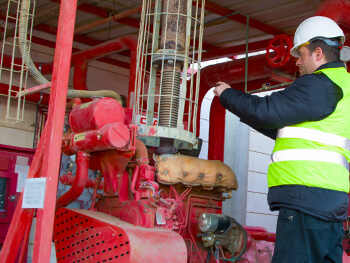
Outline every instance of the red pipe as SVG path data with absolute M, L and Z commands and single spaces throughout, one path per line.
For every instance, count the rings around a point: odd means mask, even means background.
M 334 20 L 335 22 L 346 25 L 348 28 L 350 25 L 350 2 L 347 0 L 327 0 L 320 4 L 315 13 L 315 16 L 325 16 L 330 18 Z
M 131 190 L 134 195 L 134 200 L 139 201 L 141 200 L 140 192 L 135 190 L 136 186 L 136 185 L 139 173 L 139 165 L 136 164 L 134 168 L 135 168 L 133 174 L 132 179 L 132 183 Z
M 201 83 L 204 82 L 212 87 L 216 86 L 217 81 L 221 80 L 227 83 L 232 84 L 243 82 L 245 81 L 245 59 L 239 59 L 223 63 L 217 64 L 210 66 L 201 69 Z M 259 55 L 255 56 L 249 57 L 248 62 L 248 81 L 270 77 L 273 69 L 267 63 L 265 55 Z M 283 72 L 288 73 L 297 72 L 298 70 L 293 59 L 284 66 L 280 68 Z M 255 89 L 255 87 L 251 87 L 251 89 Z
M 84 190 L 86 186 L 88 176 L 90 157 L 92 157 L 88 154 L 84 152 L 78 152 L 77 159 L 77 169 L 76 173 L 75 180 L 71 188 L 65 193 L 57 199 L 56 204 L 56 211 L 60 208 L 68 205 L 75 201 L 82 193 Z
M 127 108 L 131 109 L 133 108 L 133 104 L 132 101 L 134 96 L 135 90 L 136 78 L 137 58 L 137 40 L 136 38 L 134 39 L 127 39 L 126 42 L 127 42 L 131 52 L 130 54 L 131 60 L 130 67 L 129 84 L 128 95 Z
M 241 45 L 225 48 L 204 52 L 202 53 L 201 62 L 220 58 L 228 57 L 232 57 L 237 55 L 241 55 L 246 53 L 246 44 Z M 265 50 L 269 43 L 271 39 L 266 39 L 268 40 L 256 41 L 258 42 L 249 43 L 249 51 L 250 53 Z
M 224 153 L 225 131 L 225 125 L 221 125 L 226 123 L 225 122 L 226 109 L 220 105 L 220 101 L 218 97 L 214 97 L 211 106 L 210 115 L 209 122 L 210 120 L 209 130 L 209 134 L 208 157 L 209 160 L 217 160 L 224 161 Z
M 133 36 L 124 36 L 92 47 L 86 50 L 74 53 L 71 58 L 71 66 L 75 66 L 73 83 L 75 89 L 84 90 L 88 90 L 86 86 L 87 63 L 91 60 L 95 60 L 112 54 L 125 48 L 129 48 L 131 53 L 130 73 L 129 82 L 129 89 L 128 96 L 129 98 L 127 107 L 132 108 L 131 101 L 135 88 L 136 71 L 137 45 L 137 37 Z M 52 72 L 53 66 L 53 62 L 48 62 L 46 63 L 35 63 L 36 67 L 41 67 L 42 74 L 48 74 Z M 11 57 L 4 54 L 3 65 L 9 68 L 11 67 Z M 21 59 L 15 57 L 16 64 L 21 64 Z M 77 85 L 77 89 L 75 85 Z
M 128 95 L 127 107 L 132 108 L 131 104 L 133 95 L 135 89 L 136 69 L 137 47 L 137 38 L 133 36 L 125 36 L 98 45 L 91 48 L 90 49 L 75 53 L 72 57 L 72 63 L 76 66 L 74 72 L 74 77 L 73 81 L 75 89 L 84 90 L 88 90 L 86 86 L 87 65 L 88 61 L 110 55 L 126 47 L 130 49 L 131 62 L 130 65 L 129 88 Z
M 72 186 L 74 184 L 76 177 L 71 175 L 70 173 L 66 174 L 65 174 L 59 177 L 60 182 L 64 185 L 68 185 Z M 92 180 L 88 178 L 87 177 L 85 188 L 89 188 L 94 189 L 96 186 L 98 179 L 94 179 Z M 101 181 L 98 187 L 99 190 L 103 190 L 104 185 L 104 181 Z
M 78 60 L 74 61 L 76 62 L 74 69 L 73 86 L 75 90 L 87 90 L 87 87 L 86 82 L 87 76 L 88 62 L 83 60 L 78 62 L 77 63 Z M 86 102 L 86 98 L 81 101 Z
M 81 60 L 85 60 L 87 61 L 100 58 L 106 56 L 110 55 L 127 47 L 136 50 L 137 46 L 137 39 L 135 36 L 122 36 L 124 37 L 117 38 L 110 41 L 105 42 L 82 51 L 74 53 L 72 56 L 72 62 L 75 66 L 76 62 L 81 62 Z M 134 42 L 136 45 L 133 45 Z
M 273 233 L 268 232 L 268 230 L 262 227 L 250 226 L 244 226 L 243 228 L 249 233 L 254 240 L 262 240 L 270 242 L 275 242 L 276 235 Z

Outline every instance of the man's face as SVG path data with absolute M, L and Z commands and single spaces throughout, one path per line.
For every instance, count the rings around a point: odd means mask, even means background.
M 303 47 L 299 48 L 298 52 L 299 56 L 297 60 L 296 64 L 299 68 L 300 75 L 308 74 L 312 74 L 317 68 L 316 61 L 316 56 L 314 51 L 311 55 L 306 45 L 305 47 L 304 45 Z

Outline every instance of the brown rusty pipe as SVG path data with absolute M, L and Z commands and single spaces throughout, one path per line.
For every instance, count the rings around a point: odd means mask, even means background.
M 162 29 L 160 43 L 160 48 L 164 53 L 162 56 L 162 80 L 159 116 L 159 126 L 176 128 L 177 126 L 178 113 L 179 109 L 179 102 L 181 78 L 181 71 L 183 66 L 183 62 L 177 54 L 183 54 L 186 48 L 186 19 L 187 7 L 185 1 L 173 0 L 163 1 L 162 8 Z M 156 63 L 159 63 L 159 59 L 156 59 Z
M 114 15 L 114 16 L 99 20 L 86 25 L 81 26 L 76 28 L 74 32 L 76 34 L 87 29 L 89 29 L 104 24 L 111 22 L 112 20 L 116 20 L 121 19 L 133 14 L 138 13 L 142 11 L 142 6 L 140 6 L 140 7 L 129 10 L 125 12 Z M 153 3 L 152 7 L 154 5 Z
M 67 192 L 57 199 L 56 204 L 56 211 L 60 208 L 68 205 L 72 203 L 81 195 L 84 190 L 86 186 L 88 175 L 89 165 L 91 156 L 90 155 L 82 151 L 77 153 L 77 169 L 76 173 L 75 180 L 72 186 Z
M 160 42 L 160 49 L 170 49 L 175 50 L 181 52 L 185 50 L 186 30 L 186 16 L 185 18 L 187 6 L 185 1 L 172 0 L 163 1 L 162 8 L 162 13 L 165 15 L 162 15 L 162 30 Z
M 136 139 L 136 149 L 135 154 L 133 158 L 136 162 L 138 164 L 149 164 L 148 153 L 147 149 L 145 145 L 140 139 Z

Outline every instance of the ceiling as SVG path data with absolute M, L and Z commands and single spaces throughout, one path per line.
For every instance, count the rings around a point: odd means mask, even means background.
M 245 52 L 246 35 L 247 29 L 245 17 L 249 16 L 249 52 L 265 49 L 269 40 L 279 34 L 293 35 L 298 25 L 305 19 L 313 15 L 318 7 L 323 1 L 319 0 L 214 0 L 205 2 L 205 24 L 203 42 L 203 60 L 234 55 Z M 99 44 L 114 38 L 126 35 L 138 35 L 140 21 L 142 0 L 78 0 L 74 44 L 75 50 L 85 48 Z M 57 29 L 59 9 L 59 0 L 36 0 L 36 4 L 33 35 L 33 42 L 54 47 L 54 39 Z M 0 0 L 0 18 L 3 25 L 8 6 L 8 0 Z M 118 14 L 125 14 L 127 11 L 129 15 L 117 20 L 106 19 Z M 9 10 L 11 14 L 16 14 L 16 7 L 13 3 Z M 100 25 L 94 25 L 96 21 L 101 21 Z M 239 11 L 235 15 L 231 14 Z

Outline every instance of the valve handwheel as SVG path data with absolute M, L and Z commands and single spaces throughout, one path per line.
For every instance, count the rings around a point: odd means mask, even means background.
M 291 38 L 286 35 L 282 34 L 276 36 L 272 39 L 270 41 L 266 49 L 266 58 L 269 65 L 273 67 L 280 67 L 285 65 L 288 61 L 290 57 L 291 56 L 290 51 L 292 47 L 292 43 Z

